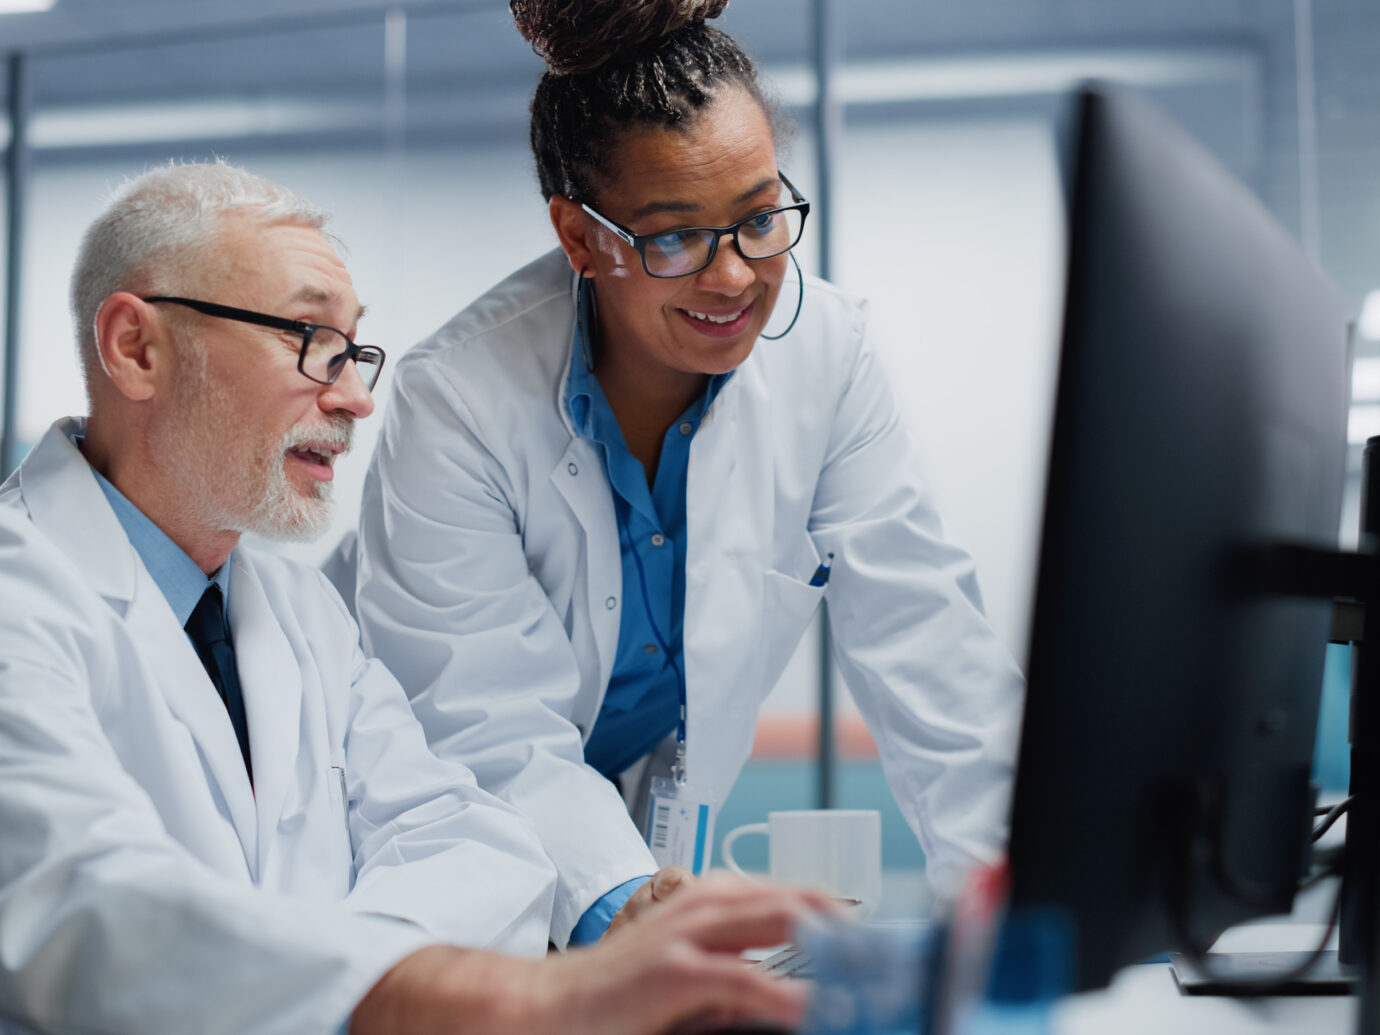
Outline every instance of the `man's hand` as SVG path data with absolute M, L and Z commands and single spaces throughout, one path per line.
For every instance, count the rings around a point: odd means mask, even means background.
M 742 950 L 790 941 L 796 920 L 812 911 L 835 911 L 826 895 L 763 886 L 735 878 L 716 876 L 684 887 L 671 901 L 651 907 L 641 922 L 625 925 L 590 948 L 535 962 L 482 951 L 435 945 L 408 956 L 387 973 L 362 1000 L 352 1016 L 351 1035 L 414 1033 L 426 1035 L 563 1031 L 569 1035 L 637 1035 L 753 1021 L 789 1027 L 798 1023 L 806 1006 L 807 984 L 774 978 L 743 963 Z
M 691 872 L 679 866 L 668 866 L 659 870 L 627 900 L 610 922 L 605 937 L 627 924 L 634 921 L 656 903 L 665 901 L 673 894 L 682 889 L 687 889 L 695 883 L 695 878 Z

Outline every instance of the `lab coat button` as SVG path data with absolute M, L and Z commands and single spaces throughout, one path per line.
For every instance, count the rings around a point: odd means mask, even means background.
M 568 471 L 570 475 L 574 476 L 578 474 L 578 466 L 573 462 L 568 463 Z
M 691 434 L 694 429 L 692 422 L 682 422 L 679 426 L 679 431 L 682 436 L 687 436 Z
M 617 601 L 615 597 L 611 596 L 606 599 L 606 609 L 613 610 L 617 605 Z
M 644 646 L 644 652 L 649 655 L 656 654 L 658 650 L 657 644 L 649 643 Z
M 650 541 L 653 546 L 658 547 L 662 546 L 665 542 L 665 538 L 661 533 L 654 533 L 651 537 Z

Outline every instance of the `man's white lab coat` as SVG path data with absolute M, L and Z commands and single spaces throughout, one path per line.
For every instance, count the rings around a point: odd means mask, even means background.
M 135 551 L 72 439 L 82 422 L 56 424 L 0 491 L 0 1015 L 41 1030 L 124 1032 L 334 1032 L 381 974 L 425 943 L 444 941 L 538 955 L 546 946 L 555 875 L 528 821 L 477 788 L 468 770 L 432 756 L 400 688 L 379 662 L 365 658 L 343 603 L 315 570 L 238 547 L 230 557 L 229 612 L 254 757 L 252 790 L 225 707 L 165 599 Z

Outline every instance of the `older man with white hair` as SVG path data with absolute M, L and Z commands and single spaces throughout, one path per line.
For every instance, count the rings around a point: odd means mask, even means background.
M 362 307 L 317 209 L 275 184 L 219 163 L 161 168 L 127 185 L 87 232 L 73 278 L 73 310 L 90 400 L 89 418 L 58 421 L 0 491 L 0 1030 L 137 1032 L 414 1031 L 651 1031 L 690 1015 L 797 1017 L 802 993 L 745 971 L 731 955 L 744 942 L 781 940 L 794 914 L 813 899 L 734 886 L 699 888 L 591 950 L 551 962 L 522 960 L 546 950 L 555 875 L 527 819 L 479 789 L 466 768 L 432 757 L 399 685 L 358 647 L 357 627 L 319 572 L 242 547 L 242 533 L 300 539 L 324 527 L 335 460 L 349 447 L 353 422 L 369 414 L 383 351 L 354 341 Z

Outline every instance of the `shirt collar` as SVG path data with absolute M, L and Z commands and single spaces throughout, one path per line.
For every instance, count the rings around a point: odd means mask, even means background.
M 213 577 L 208 578 L 187 554 L 98 471 L 93 467 L 97 482 L 144 565 L 165 597 L 180 625 L 185 625 L 204 592 L 213 583 L 220 586 L 224 598 L 228 602 L 228 564 L 224 564 Z

